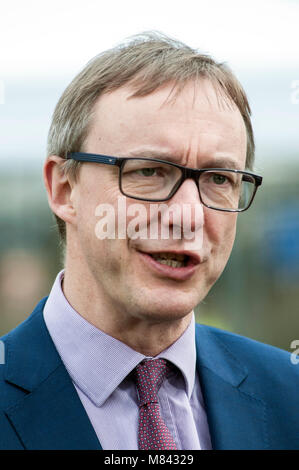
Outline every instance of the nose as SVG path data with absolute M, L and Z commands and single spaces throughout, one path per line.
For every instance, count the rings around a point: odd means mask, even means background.
M 201 203 L 199 195 L 199 191 L 196 182 L 190 178 L 187 178 L 182 184 L 175 194 L 171 199 L 171 201 L 175 201 L 177 203 L 189 203 L 194 204 Z
M 194 180 L 188 179 L 187 178 L 169 202 L 169 204 L 172 208 L 172 219 L 170 220 L 170 224 L 174 230 L 181 230 L 183 233 L 185 238 L 189 239 L 200 230 L 202 230 L 204 223 L 204 217 L 203 206 L 200 200 L 198 188 Z

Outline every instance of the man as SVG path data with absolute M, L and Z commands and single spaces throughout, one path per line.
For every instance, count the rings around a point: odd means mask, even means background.
M 0 448 L 8 449 L 299 449 L 299 407 L 296 393 L 299 373 L 286 352 L 219 329 L 195 324 L 193 310 L 205 297 L 224 269 L 234 242 L 238 212 L 248 209 L 262 178 L 252 173 L 254 146 L 249 105 L 241 85 L 226 67 L 182 44 L 161 35 L 146 34 L 93 59 L 67 88 L 56 107 L 49 135 L 47 159 L 44 168 L 44 178 L 50 207 L 56 217 L 65 248 L 64 270 L 59 273 L 48 298 L 41 300 L 28 320 L 4 337 L 6 359 L 1 371 Z

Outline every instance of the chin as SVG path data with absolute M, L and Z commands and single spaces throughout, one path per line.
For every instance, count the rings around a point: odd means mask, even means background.
M 189 315 L 192 310 L 197 306 L 197 302 L 192 301 L 191 297 L 187 298 L 182 298 L 178 294 L 177 299 L 175 295 L 167 296 L 162 296 L 153 293 L 151 297 L 148 302 L 144 303 L 144 297 L 142 302 L 136 302 L 135 305 L 136 315 L 140 317 L 151 319 L 154 321 L 163 322 L 179 320 Z M 136 311 L 137 306 L 138 311 Z
M 138 316 L 149 323 L 158 324 L 179 322 L 181 321 L 189 315 L 190 315 L 191 311 L 185 312 L 181 312 L 175 311 L 177 312 L 166 310 L 167 311 L 163 310 L 156 311 L 152 310 L 150 311 L 143 311 L 140 315 L 140 311 Z

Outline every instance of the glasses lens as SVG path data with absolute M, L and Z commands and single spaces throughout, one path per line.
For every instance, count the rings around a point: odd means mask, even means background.
M 148 200 L 161 200 L 167 198 L 180 179 L 182 174 L 181 169 L 166 163 L 162 163 L 145 159 L 138 159 L 132 158 L 127 160 L 126 160 L 121 173 L 121 188 L 124 194 L 130 197 L 135 197 Z
M 252 176 L 232 171 L 225 170 L 217 171 L 207 171 L 201 174 L 199 184 L 202 202 L 208 206 L 215 209 L 234 210 L 245 210 L 249 205 L 255 192 L 255 181 Z

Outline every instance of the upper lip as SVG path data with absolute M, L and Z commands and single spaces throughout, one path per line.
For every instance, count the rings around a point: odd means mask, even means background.
M 162 250 L 151 251 L 139 250 L 140 251 L 143 253 L 151 255 L 161 253 L 166 253 L 183 255 L 188 256 L 193 264 L 195 265 L 200 264 L 201 260 L 200 256 L 196 254 L 193 252 L 188 251 L 170 250 Z

